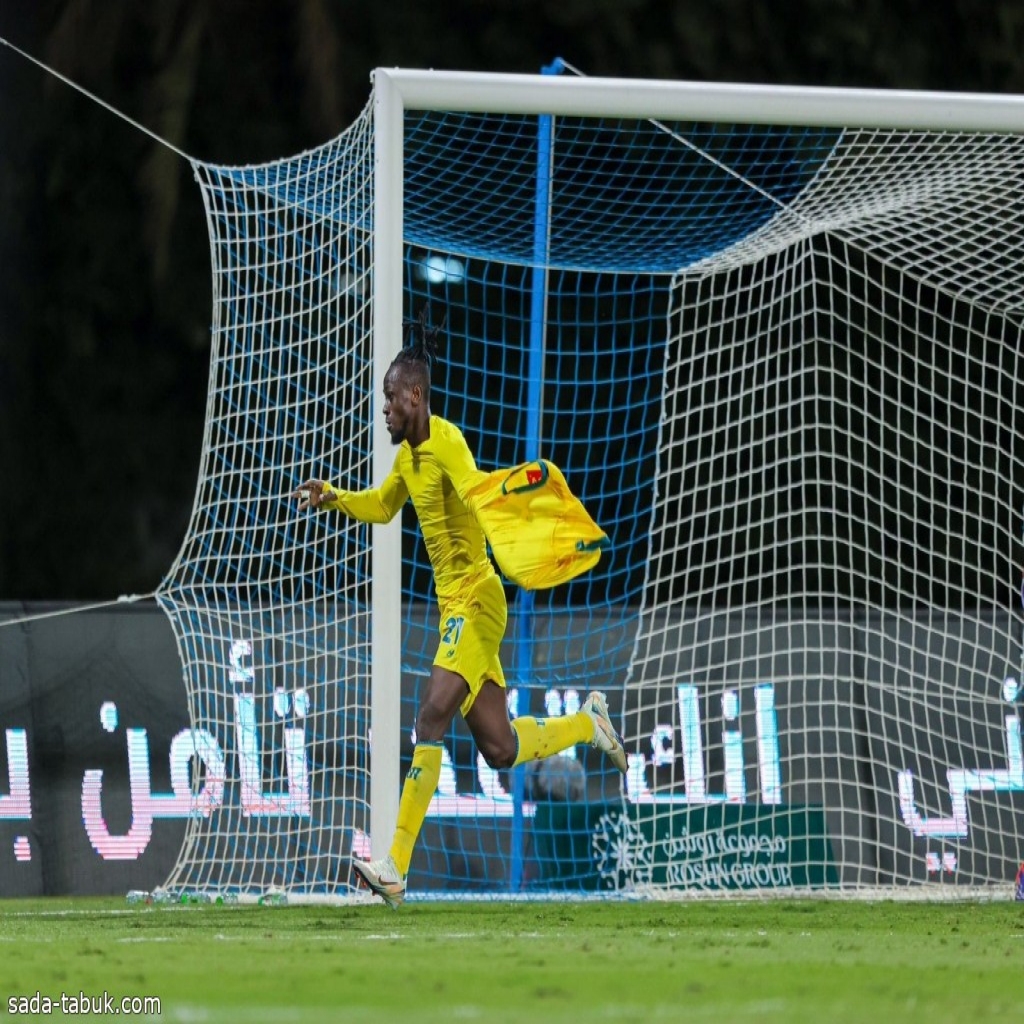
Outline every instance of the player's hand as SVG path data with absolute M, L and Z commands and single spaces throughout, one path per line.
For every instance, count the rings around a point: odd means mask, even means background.
M 298 511 L 304 511 L 308 509 L 318 510 L 325 499 L 324 490 L 326 482 L 312 478 L 304 483 L 292 493 L 292 497 L 298 500 Z

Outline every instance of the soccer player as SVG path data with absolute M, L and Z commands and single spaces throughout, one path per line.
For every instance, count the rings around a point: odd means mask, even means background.
M 352 860 L 355 873 L 394 910 L 403 902 L 412 853 L 439 779 L 444 737 L 459 709 L 486 763 L 496 770 L 551 756 L 579 743 L 589 743 L 604 752 L 619 771 L 626 772 L 626 756 L 601 694 L 591 692 L 577 714 L 550 718 L 520 717 L 510 722 L 499 650 L 506 626 L 507 608 L 502 584 L 488 556 L 484 532 L 465 500 L 470 488 L 483 477 L 458 426 L 429 412 L 431 367 L 436 356 L 438 328 L 427 328 L 425 314 L 407 326 L 406 344 L 392 362 L 384 382 L 384 415 L 392 444 L 400 446 L 391 471 L 379 487 L 355 492 L 339 490 L 322 480 L 309 480 L 295 492 L 299 509 L 333 509 L 364 522 L 387 523 L 397 515 L 408 498 L 412 499 L 433 571 L 440 613 L 438 650 L 417 712 L 415 749 L 402 789 L 395 833 L 388 856 L 372 861 Z

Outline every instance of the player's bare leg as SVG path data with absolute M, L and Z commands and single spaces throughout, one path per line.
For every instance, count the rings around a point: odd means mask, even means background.
M 456 714 L 470 691 L 466 680 L 460 675 L 434 664 L 421 698 L 416 721 L 417 742 L 442 742 Z
M 491 768 L 507 768 L 515 764 L 519 748 L 519 740 L 510 720 L 507 703 L 507 690 L 489 679 L 482 686 L 465 718 L 466 723 L 483 758 Z

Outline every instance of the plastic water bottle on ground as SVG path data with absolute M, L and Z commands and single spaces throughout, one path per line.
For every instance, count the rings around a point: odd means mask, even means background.
M 283 906 L 287 904 L 287 895 L 283 892 L 274 890 L 267 893 L 259 898 L 259 905 L 264 906 Z
M 130 890 L 126 896 L 127 902 L 131 904 L 148 904 L 153 902 L 151 894 L 147 891 L 135 890 Z

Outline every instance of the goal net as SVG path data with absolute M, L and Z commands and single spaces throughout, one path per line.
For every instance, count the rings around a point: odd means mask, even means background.
M 159 594 L 178 636 L 193 728 L 192 814 L 168 890 L 321 898 L 351 893 L 350 856 L 378 853 L 389 840 L 417 702 L 438 642 L 431 574 L 411 508 L 389 529 L 297 512 L 287 493 L 311 475 L 354 489 L 378 483 L 394 457 L 380 415 L 382 374 L 401 343 L 400 323 L 426 306 L 447 323 L 431 408 L 460 424 L 484 470 L 542 457 L 555 462 L 614 543 L 593 572 L 551 592 L 508 592 L 510 617 L 503 653 L 512 714 L 571 714 L 591 688 L 606 692 L 630 759 L 624 780 L 587 747 L 509 773 L 488 770 L 459 721 L 446 740 L 441 780 L 412 863 L 411 890 L 422 894 L 834 892 L 936 895 L 1009 892 L 1024 854 L 1020 582 L 1024 468 L 1020 415 L 1024 256 L 1020 178 L 1024 105 L 994 98 L 377 71 L 371 104 L 338 140 L 296 158 L 256 167 L 194 165 L 208 214 L 213 265 L 213 348 L 202 469 L 189 535 Z

